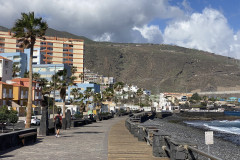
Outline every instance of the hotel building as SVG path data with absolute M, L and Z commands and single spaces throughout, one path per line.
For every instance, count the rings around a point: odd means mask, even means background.
M 42 60 L 44 64 L 68 64 L 69 66 L 73 66 L 77 67 L 77 71 L 76 71 L 75 75 L 78 79 L 74 82 L 77 83 L 81 83 L 82 81 L 80 77 L 79 79 L 79 74 L 83 73 L 83 61 L 84 41 L 80 39 L 73 39 L 65 38 L 51 37 L 45 36 L 46 40 L 37 39 L 34 48 L 40 48 L 40 53 L 42 56 Z M 20 48 L 19 46 L 16 38 L 12 37 L 11 33 L 9 32 L 0 31 L 0 53 L 19 52 L 24 52 L 24 49 Z

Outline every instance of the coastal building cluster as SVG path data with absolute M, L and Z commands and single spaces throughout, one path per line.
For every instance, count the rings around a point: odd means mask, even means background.
M 115 80 L 113 77 L 106 77 L 97 73 L 95 73 L 84 67 L 84 41 L 80 39 L 76 39 L 52 37 L 45 36 L 47 37 L 43 40 L 38 38 L 34 47 L 32 68 L 34 73 L 40 74 L 40 78 L 44 78 L 49 82 L 53 81 L 52 76 L 58 72 L 65 69 L 67 72 L 68 77 L 75 76 L 75 85 L 68 87 L 66 95 L 66 102 L 70 102 L 75 97 L 71 93 L 73 89 L 76 89 L 82 93 L 91 87 L 92 92 L 101 94 L 104 90 L 110 86 L 114 88 Z M 19 112 L 19 115 L 23 115 L 26 109 L 29 83 L 29 79 L 24 77 L 28 72 L 29 68 L 30 50 L 21 48 L 18 43 L 18 40 L 12 36 L 10 32 L 0 31 L 0 106 L 6 105 L 12 107 Z M 140 88 L 135 85 L 129 85 L 125 84 L 120 88 L 115 88 L 114 91 L 114 103 L 110 102 L 103 102 L 103 106 L 107 104 L 109 112 L 109 106 L 116 106 L 119 104 L 131 104 L 132 108 L 136 109 L 137 108 L 147 106 L 154 106 L 158 111 L 167 110 L 172 110 L 179 109 L 179 106 L 198 106 L 190 100 L 193 95 L 192 93 L 169 93 L 153 94 L 148 90 Z M 42 106 L 43 97 L 42 92 L 42 87 L 38 81 L 33 81 L 33 108 L 40 107 Z M 228 100 L 225 101 L 221 100 L 205 104 L 207 102 L 202 100 L 197 103 L 203 104 L 208 108 L 210 108 L 218 103 L 218 105 L 229 105 Z M 50 92 L 49 96 L 55 100 L 57 106 L 62 106 L 62 100 L 59 92 L 57 89 L 56 92 Z M 90 107 L 95 107 L 95 104 L 90 104 Z M 73 68 L 77 69 L 73 72 L 72 72 Z M 90 96 L 90 100 L 94 99 Z M 230 100 L 233 101 L 233 96 Z M 194 107 L 195 109 L 200 107 Z
M 76 85 L 68 88 L 66 97 L 68 100 L 74 97 L 70 93 L 73 88 L 76 88 L 83 93 L 87 88 L 91 88 L 93 92 L 100 92 L 100 84 L 109 85 L 113 85 L 114 81 L 114 77 L 106 77 L 93 73 L 89 70 L 84 71 L 84 41 L 81 39 L 76 39 L 53 37 L 46 36 L 44 40 L 38 38 L 34 46 L 33 59 L 33 73 L 38 73 L 41 78 L 45 78 L 48 82 L 52 81 L 52 76 L 59 71 L 66 69 L 68 77 L 73 76 L 77 78 L 73 81 Z M 30 49 L 24 49 L 20 47 L 16 38 L 12 37 L 11 32 L 0 31 L 0 106 L 7 106 L 12 107 L 19 112 L 19 116 L 24 113 L 27 105 L 28 90 L 29 84 L 29 79 L 23 77 L 28 73 L 29 67 Z M 38 81 L 33 81 L 33 108 L 41 107 L 43 98 L 42 91 L 42 87 Z M 57 90 L 56 93 L 51 92 L 50 97 L 54 98 L 56 102 L 61 102 L 60 94 Z M 72 75 L 72 70 L 73 66 L 76 69 Z

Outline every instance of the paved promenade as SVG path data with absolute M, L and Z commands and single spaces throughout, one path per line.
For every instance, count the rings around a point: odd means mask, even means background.
M 8 152 L 4 154 L 0 154 L 0 159 L 28 160 L 107 160 L 108 156 L 108 133 L 111 127 L 116 123 L 122 120 L 126 119 L 126 117 L 118 117 L 111 119 L 102 121 L 95 123 L 90 124 L 80 127 L 72 128 L 68 130 L 61 130 L 60 136 L 62 137 L 58 138 L 54 136 L 38 137 L 39 143 L 32 145 L 25 146 Z
M 33 145 L 28 145 L 23 147 L 15 148 L 0 153 L 0 159 L 7 160 L 62 160 L 105 160 L 124 159 L 128 160 L 143 159 L 153 159 L 152 154 L 151 147 L 146 145 L 146 143 L 142 142 L 137 142 L 137 139 L 132 136 L 124 126 L 124 120 L 128 117 L 119 117 L 111 119 L 102 121 L 95 123 L 90 124 L 80 127 L 73 128 L 66 130 L 61 130 L 61 137 L 56 139 L 55 135 L 43 137 L 38 137 L 38 142 Z M 129 141 L 132 146 L 128 143 Z

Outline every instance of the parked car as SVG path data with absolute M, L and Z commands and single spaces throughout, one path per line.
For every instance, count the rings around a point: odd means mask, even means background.
M 39 120 L 37 116 L 32 116 L 31 119 L 31 124 L 34 125 L 40 125 L 40 118 Z M 25 123 L 26 125 L 26 121 L 25 119 Z

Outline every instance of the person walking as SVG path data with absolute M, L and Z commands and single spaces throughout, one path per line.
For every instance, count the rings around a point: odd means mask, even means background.
M 62 127 L 62 116 L 60 116 L 60 111 L 58 111 L 58 112 L 54 119 L 55 119 L 55 121 L 56 135 L 55 134 L 56 138 L 60 137 L 59 133 L 60 135 L 60 130 Z

